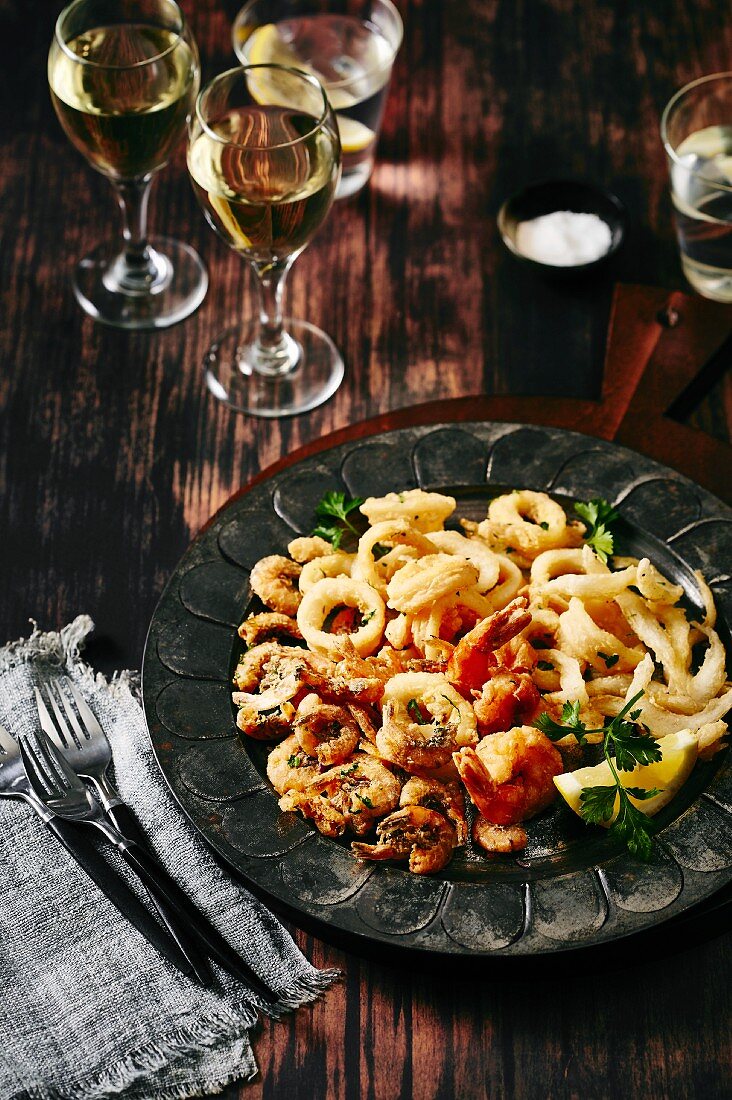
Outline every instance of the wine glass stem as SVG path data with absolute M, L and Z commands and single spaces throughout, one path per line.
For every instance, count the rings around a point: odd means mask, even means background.
M 105 275 L 105 282 L 111 291 L 134 295 L 148 295 L 162 289 L 170 280 L 167 261 L 150 247 L 147 240 L 147 217 L 149 197 L 153 176 L 149 175 L 140 179 L 125 181 L 113 181 L 113 187 L 122 215 L 122 232 L 124 248 Z
M 253 261 L 259 298 L 259 326 L 256 339 L 251 350 L 254 368 L 260 373 L 271 376 L 280 376 L 288 373 L 294 369 L 300 359 L 300 347 L 285 329 L 282 314 L 282 305 L 286 278 L 295 257 L 290 257 L 285 260 L 262 263 Z

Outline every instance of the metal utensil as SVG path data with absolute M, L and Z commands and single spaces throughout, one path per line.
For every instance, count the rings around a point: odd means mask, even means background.
M 69 760 L 75 773 L 90 780 L 97 794 L 106 820 L 128 839 L 147 849 L 147 838 L 133 813 L 122 801 L 106 774 L 112 758 L 110 745 L 98 721 L 81 694 L 69 679 L 45 682 L 41 691 L 34 689 L 41 728 Z M 170 909 L 160 891 L 154 886 L 146 885 L 148 893 L 169 932 L 203 985 L 212 985 L 212 974 L 208 963 L 194 942 L 186 923 L 180 921 Z M 71 693 L 77 709 L 72 705 L 67 692 Z
M 54 835 L 108 899 L 156 950 L 181 972 L 189 976 L 192 972 L 190 965 L 172 938 L 154 919 L 117 871 L 107 863 L 103 856 L 79 828 L 50 813 L 30 787 L 23 765 L 18 743 L 4 727 L 0 724 L 0 797 L 20 799 L 30 805 L 49 830 Z
M 208 956 L 236 977 L 244 981 L 269 1001 L 276 1000 L 276 994 L 266 986 L 245 960 L 233 949 L 210 921 L 192 902 L 149 849 L 124 835 L 109 819 L 97 798 L 70 766 L 64 754 L 42 729 L 37 736 L 35 750 L 25 738 L 19 743 L 30 785 L 49 810 L 67 819 L 87 822 L 98 827 L 137 874 L 148 890 L 163 901 L 178 929 L 185 927 Z

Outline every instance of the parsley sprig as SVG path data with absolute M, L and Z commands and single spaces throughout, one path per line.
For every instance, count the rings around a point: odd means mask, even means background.
M 584 537 L 586 542 L 592 547 L 600 560 L 604 563 L 613 552 L 614 546 L 613 534 L 610 529 L 610 525 L 619 518 L 619 514 L 611 504 L 602 498 L 596 498 L 588 502 L 577 502 L 574 506 L 574 510 L 589 527 Z
M 315 514 L 318 519 L 331 522 L 322 522 L 312 531 L 313 535 L 321 537 L 332 543 L 334 549 L 338 549 L 346 532 L 349 532 L 358 539 L 359 533 L 347 517 L 365 501 L 362 497 L 348 498 L 344 492 L 328 491 L 324 495 L 316 507 Z
M 608 831 L 624 841 L 631 854 L 648 861 L 652 853 L 652 826 L 650 820 L 630 799 L 645 801 L 661 793 L 657 788 L 648 789 L 623 786 L 618 772 L 631 772 L 637 765 L 646 765 L 661 760 L 662 754 L 655 739 L 647 733 L 639 733 L 636 723 L 641 711 L 632 709 L 644 693 L 640 690 L 608 724 L 600 729 L 588 730 L 579 717 L 580 705 L 578 701 L 565 703 L 562 712 L 562 723 L 558 723 L 543 711 L 534 724 L 553 741 L 558 740 L 572 733 L 581 746 L 585 744 L 588 733 L 603 733 L 603 753 L 615 783 L 583 788 L 580 795 L 580 814 L 587 823 L 599 824 L 611 821 L 617 798 L 619 803 L 617 816 Z

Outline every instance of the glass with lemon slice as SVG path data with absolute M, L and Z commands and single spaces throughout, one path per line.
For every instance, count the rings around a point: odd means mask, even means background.
M 684 274 L 695 289 L 704 296 L 721 302 L 732 302 L 732 71 L 701 78 L 683 88 L 673 97 L 664 111 L 661 132 L 669 163 L 672 199 L 675 210 L 678 237 Z
M 220 334 L 204 357 L 207 386 L 216 397 L 237 410 L 261 417 L 281 417 L 309 411 L 329 398 L 340 384 L 344 371 L 341 356 L 329 336 L 308 322 L 283 317 L 284 285 L 290 267 L 321 226 L 332 204 L 340 173 L 340 144 L 334 113 L 318 80 L 306 73 L 276 65 L 238 67 L 216 77 L 200 93 L 189 129 L 188 169 L 195 192 L 207 220 L 224 242 L 252 265 L 259 298 L 257 316 Z
M 343 171 L 336 198 L 348 197 L 359 191 L 370 178 L 394 59 L 401 43 L 403 31 L 401 17 L 390 0 L 251 0 L 239 12 L 233 27 L 233 44 L 238 58 L 245 64 L 274 63 L 302 70 L 316 76 L 323 85 L 336 114 L 343 156 Z M 272 90 L 265 87 L 260 90 L 266 103 Z

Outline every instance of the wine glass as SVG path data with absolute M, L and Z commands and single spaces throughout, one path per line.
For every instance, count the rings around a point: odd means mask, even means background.
M 123 217 L 122 242 L 100 245 L 78 264 L 73 283 L 75 294 L 83 309 L 98 321 L 126 329 L 154 329 L 166 327 L 188 316 L 204 299 L 208 282 L 206 270 L 196 253 L 188 245 L 167 238 L 147 238 L 147 208 L 152 178 L 167 162 L 185 130 L 200 84 L 200 66 L 197 47 L 180 9 L 174 0 L 75 0 L 58 16 L 48 61 L 48 77 L 53 104 L 65 133 L 93 168 L 111 180 Z
M 341 151 L 335 115 L 317 78 L 284 66 L 268 64 L 235 68 L 218 76 L 201 91 L 190 126 L 188 168 L 196 194 L 208 222 L 222 239 L 251 264 L 259 297 L 259 319 L 229 328 L 215 340 L 204 360 L 207 385 L 216 397 L 237 410 L 261 417 L 279 417 L 304 412 L 321 404 L 333 394 L 343 378 L 343 363 L 337 348 L 326 334 L 308 322 L 282 319 L 282 298 L 288 270 L 322 224 L 332 204 L 340 174 Z

